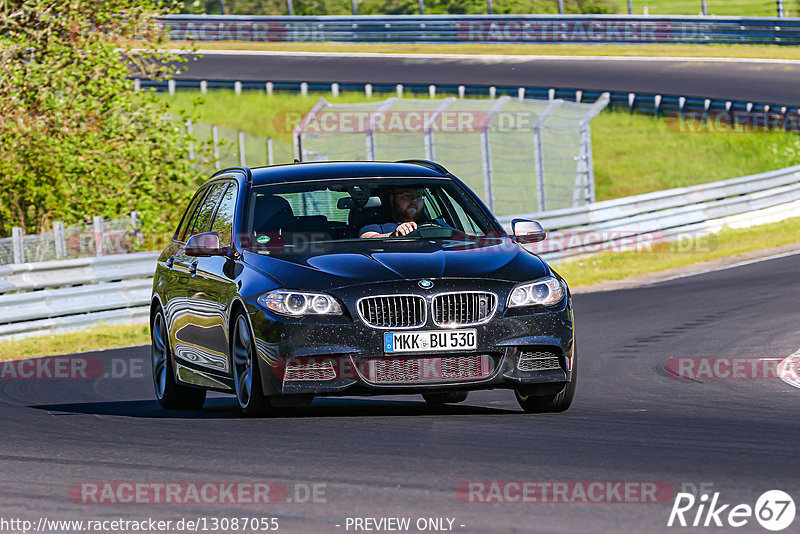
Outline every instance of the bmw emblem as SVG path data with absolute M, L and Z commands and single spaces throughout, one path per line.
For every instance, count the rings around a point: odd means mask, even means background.
M 429 289 L 433 287 L 433 282 L 429 280 L 421 280 L 418 282 L 418 286 L 423 289 Z

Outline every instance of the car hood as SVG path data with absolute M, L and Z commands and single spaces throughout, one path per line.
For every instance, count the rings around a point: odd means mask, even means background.
M 283 287 L 291 289 L 324 290 L 366 283 L 412 279 L 475 278 L 515 281 L 533 280 L 549 275 L 549 269 L 542 260 L 508 238 L 493 238 L 470 241 L 457 241 L 405 240 L 400 241 L 364 240 L 333 243 L 314 243 L 300 247 L 285 247 L 246 251 L 243 258 L 246 263 L 265 273 Z

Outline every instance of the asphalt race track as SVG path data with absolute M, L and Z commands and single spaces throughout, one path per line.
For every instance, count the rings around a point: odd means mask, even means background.
M 154 401 L 146 346 L 97 354 L 108 377 L 93 380 L 5 379 L 0 382 L 2 516 L 34 519 L 127 519 L 199 517 L 279 517 L 280 532 L 317 533 L 355 532 L 345 529 L 346 517 L 444 517 L 454 519 L 454 532 L 676 532 L 666 526 L 673 498 L 657 503 L 469 503 L 459 500 L 455 489 L 466 481 L 651 481 L 680 491 L 684 484 L 711 484 L 724 503 L 752 505 L 765 490 L 782 489 L 800 500 L 800 465 L 798 461 L 800 390 L 776 379 L 676 379 L 664 371 L 669 359 L 677 357 L 785 358 L 800 348 L 800 254 L 634 289 L 574 296 L 581 373 L 574 407 L 562 415 L 523 415 L 509 390 L 473 393 L 465 405 L 430 408 L 418 396 L 317 400 L 312 407 L 287 412 L 283 417 L 257 420 L 240 417 L 232 397 L 214 396 L 203 411 L 165 412 Z M 85 504 L 71 500 L 70 487 L 85 482 L 141 482 L 274 481 L 287 487 L 289 501 L 265 505 Z M 321 484 L 316 502 L 304 502 L 304 484 Z M 751 517 L 745 532 L 764 532 Z
M 178 75 L 179 79 L 207 80 L 272 81 L 407 84 L 487 85 L 569 88 L 587 90 L 638 92 L 761 102 L 790 106 L 800 105 L 800 62 L 739 61 L 735 60 L 705 61 L 687 59 L 665 60 L 582 58 L 532 58 L 493 56 L 431 57 L 376 54 L 361 54 L 222 52 L 204 51 L 202 56 L 188 63 L 188 70 Z

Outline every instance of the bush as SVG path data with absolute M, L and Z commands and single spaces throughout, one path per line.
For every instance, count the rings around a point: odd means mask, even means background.
M 49 229 L 53 221 L 60 220 L 68 224 L 92 219 L 93 214 L 112 218 L 136 209 L 148 229 L 161 230 L 173 226 L 197 178 L 186 160 L 187 141 L 177 124 L 165 118 L 166 104 L 148 92 L 134 92 L 129 76 L 133 68 L 142 77 L 157 79 L 169 76 L 172 69 L 162 65 L 167 56 L 156 52 L 161 36 L 152 19 L 158 8 L 149 0 L 73 0 L 69 2 L 45 0 L 22 0 L 0 2 L 0 118 L 0 225 L 0 234 L 9 235 L 13 226 L 20 226 L 29 234 Z

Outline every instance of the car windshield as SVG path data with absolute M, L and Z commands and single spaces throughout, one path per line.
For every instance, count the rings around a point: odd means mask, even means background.
M 492 221 L 461 187 L 447 179 L 417 179 L 370 178 L 312 181 L 255 187 L 250 199 L 247 230 L 255 248 L 299 245 L 314 242 L 330 242 L 369 239 L 468 239 L 499 235 Z

